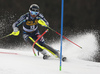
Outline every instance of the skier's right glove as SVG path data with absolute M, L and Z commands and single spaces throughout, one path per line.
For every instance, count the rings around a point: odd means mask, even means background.
M 16 26 L 14 29 L 13 27 L 13 32 L 11 34 L 15 36 L 18 36 L 20 32 L 18 28 Z

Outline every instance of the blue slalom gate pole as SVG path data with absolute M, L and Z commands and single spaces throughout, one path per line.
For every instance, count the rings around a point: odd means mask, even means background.
M 64 4 L 64 0 L 62 0 L 61 9 L 61 41 L 60 54 L 60 72 L 62 68 L 62 46 L 63 34 L 63 14 Z

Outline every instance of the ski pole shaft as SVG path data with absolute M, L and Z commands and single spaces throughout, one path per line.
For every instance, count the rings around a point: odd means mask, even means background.
M 70 40 L 64 36 L 62 36 L 64 38 L 75 45 L 82 49 L 82 47 Z M 48 26 L 46 26 L 57 34 L 61 36 L 61 34 L 56 31 L 50 27 Z
M 64 36 L 61 36 L 67 40 L 80 48 L 82 48 L 82 47 L 73 42 Z M 60 33 L 56 32 L 58 35 L 62 35 Z
M 2 39 L 12 35 L 12 34 L 13 33 L 9 34 L 5 36 L 4 36 L 1 38 L 0 39 Z

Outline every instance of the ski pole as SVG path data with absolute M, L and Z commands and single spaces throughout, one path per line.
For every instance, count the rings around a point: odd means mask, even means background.
M 14 33 L 16 32 L 12 32 L 12 33 L 5 36 L 1 38 L 0 39 L 2 39 L 12 35 L 17 36 L 19 35 L 19 30 L 18 32 Z M 18 26 L 25 21 L 27 20 L 25 19 L 18 24 L 16 25 Z
M 64 38 L 75 45 L 82 49 L 82 47 L 78 45 L 64 36 L 62 36 Z M 61 34 L 54 30 L 48 26 L 48 28 L 55 32 L 57 34 L 61 36 Z
M 44 21 L 43 20 L 39 20 L 38 23 L 49 28 L 49 29 L 53 31 L 57 34 L 61 36 L 61 34 L 56 31 L 50 27 L 46 25 Z M 70 40 L 64 36 L 62 36 L 64 38 L 75 45 L 82 49 L 82 47 Z
M 1 39 L 5 38 L 14 34 L 11 34 L 13 33 L 9 34 L 5 36 L 4 36 L 1 38 L 0 39 Z
M 0 39 L 2 39 L 12 35 L 17 36 L 19 35 L 20 31 L 16 31 L 18 32 L 13 32 L 1 38 Z
M 35 57 L 36 55 L 34 50 L 34 46 L 41 37 L 47 32 L 48 32 L 49 29 L 48 29 L 39 37 L 38 38 L 34 43 L 33 46 L 33 50 Z

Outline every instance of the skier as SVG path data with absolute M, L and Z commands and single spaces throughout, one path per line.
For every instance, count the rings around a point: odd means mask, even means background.
M 13 31 L 15 34 L 20 32 L 19 31 L 18 26 L 22 24 L 23 24 L 23 39 L 27 42 L 29 42 L 32 46 L 34 42 L 28 37 L 30 37 L 35 40 L 40 36 L 40 34 L 38 28 L 39 23 L 38 22 L 39 19 L 43 20 L 46 24 L 48 27 L 49 25 L 49 24 L 47 20 L 45 18 L 40 12 L 39 10 L 39 6 L 36 4 L 32 4 L 29 9 L 29 12 L 28 12 L 20 17 L 12 26 L 13 27 Z M 38 45 L 39 43 L 42 47 L 43 46 L 48 49 L 56 55 L 57 55 L 58 58 L 60 58 L 59 52 L 56 50 L 52 48 L 46 44 L 45 43 L 43 37 L 41 37 L 38 41 Z M 33 47 L 38 50 L 38 51 L 42 53 L 40 54 L 43 54 L 43 59 L 46 59 L 51 56 L 48 54 L 47 54 L 46 50 L 41 49 L 41 48 L 36 45 Z M 66 57 L 62 58 L 62 61 L 65 61 L 66 59 Z

